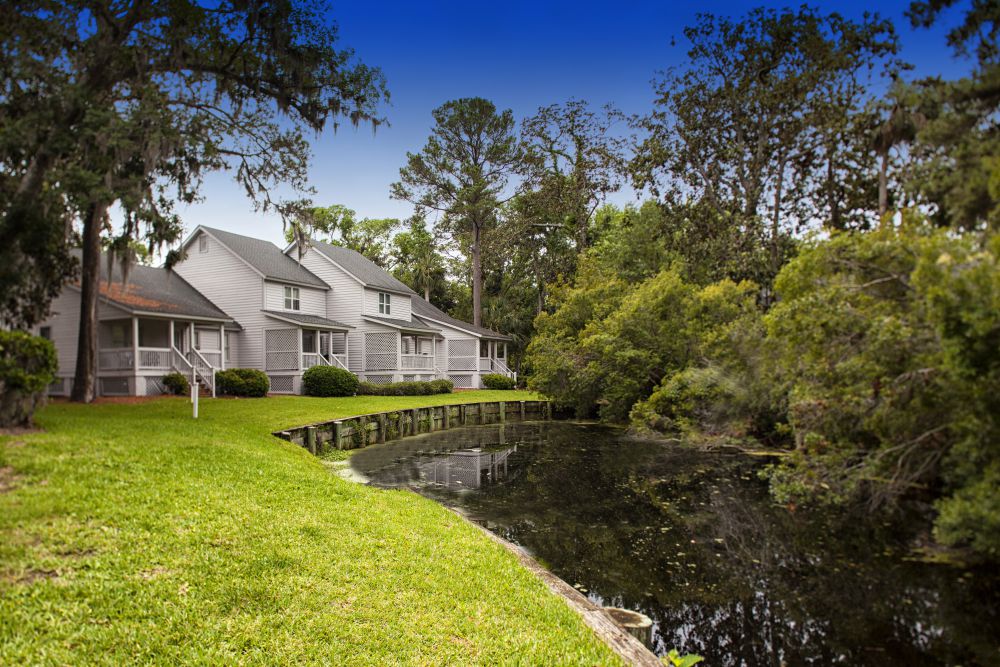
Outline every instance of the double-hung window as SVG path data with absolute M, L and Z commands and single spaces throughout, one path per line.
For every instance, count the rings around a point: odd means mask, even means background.
M 300 290 L 296 287 L 284 286 L 284 306 L 285 310 L 300 310 Z
M 380 292 L 378 296 L 379 300 L 378 302 L 379 308 L 378 313 L 386 315 L 391 315 L 391 295 L 388 293 Z

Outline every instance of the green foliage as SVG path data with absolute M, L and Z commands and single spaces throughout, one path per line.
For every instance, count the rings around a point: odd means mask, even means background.
M 365 382 L 360 383 L 357 392 L 359 396 L 365 395 L 372 396 L 412 396 L 452 393 L 453 385 L 449 380 L 434 380 L 430 381 L 401 382 L 382 384 L 376 384 Z
M 513 390 L 517 384 L 514 379 L 505 375 L 492 373 L 483 375 L 481 379 L 485 388 L 495 390 Z
M 177 372 L 173 372 L 163 376 L 162 381 L 163 386 L 173 395 L 187 395 L 190 391 L 190 383 L 184 375 Z
M 306 395 L 321 397 L 336 397 L 353 396 L 358 391 L 358 377 L 346 369 L 329 366 L 314 366 L 304 371 L 302 379 L 303 390 Z
M 779 360 L 790 382 L 789 413 L 797 444 L 795 453 L 773 471 L 772 486 L 777 496 L 836 502 L 864 498 L 875 503 L 893 502 L 905 494 L 931 489 L 939 496 L 936 535 L 944 544 L 967 545 L 993 558 L 1000 556 L 1000 489 L 996 484 L 1000 455 L 994 444 L 1000 436 L 996 415 L 1000 413 L 1000 242 L 934 230 L 916 220 L 907 220 L 900 228 L 888 226 L 866 235 L 841 234 L 814 244 L 782 271 L 776 284 L 782 299 L 766 318 L 769 335 L 779 350 Z
M 36 409 L 44 404 L 47 387 L 53 382 L 58 365 L 55 349 L 51 341 L 19 331 L 0 331 L 0 427 L 30 425 Z
M 242 368 L 221 370 L 216 373 L 216 384 L 217 392 L 221 394 L 239 397 L 265 397 L 269 389 L 269 378 L 264 372 L 256 369 Z
M 395 230 L 399 228 L 401 222 L 397 219 L 375 219 L 367 218 L 357 219 L 355 211 L 341 205 L 334 205 L 327 207 L 316 207 L 303 211 L 286 230 L 286 240 L 292 242 L 298 234 L 354 250 L 383 268 L 388 269 L 390 265 L 390 240 Z
M 667 655 L 661 657 L 661 662 L 670 667 L 692 667 L 704 661 L 704 657 L 694 654 L 686 654 L 681 656 L 676 649 L 671 649 Z

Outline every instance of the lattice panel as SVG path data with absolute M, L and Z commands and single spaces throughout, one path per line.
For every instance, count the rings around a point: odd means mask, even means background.
M 148 376 L 144 378 L 145 380 L 145 395 L 149 396 L 153 396 L 167 393 L 165 387 L 163 386 L 161 378 L 157 377 L 148 377 Z
M 396 333 L 380 332 L 366 332 L 365 337 L 365 370 L 394 370 L 397 362 L 397 337 Z
M 365 375 L 365 381 L 372 384 L 390 384 L 393 379 L 393 375 Z
M 109 377 L 107 378 L 100 378 L 100 394 L 105 396 L 130 395 L 130 387 L 128 377 Z
M 403 375 L 403 381 L 406 382 L 412 382 L 416 380 L 416 376 L 414 375 Z
M 51 395 L 63 395 L 68 392 L 66 392 L 66 378 L 57 378 L 48 386 L 48 393 Z
M 299 365 L 299 331 L 295 329 L 270 329 L 265 331 L 265 370 L 297 370 Z
M 472 375 L 463 375 L 449 374 L 449 378 L 457 388 L 472 388 Z
M 275 393 L 294 393 L 294 376 L 284 375 L 269 375 L 270 387 L 270 392 Z
M 478 345 L 476 339 L 454 339 L 449 341 L 448 346 L 448 370 L 458 370 L 473 371 L 478 369 Z

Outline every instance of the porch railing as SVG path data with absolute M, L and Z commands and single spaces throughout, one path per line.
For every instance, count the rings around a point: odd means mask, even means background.
M 429 355 L 402 354 L 401 357 L 401 370 L 431 370 L 434 366 L 434 358 Z
M 202 383 L 211 390 L 212 397 L 216 397 L 215 368 L 195 349 L 186 354 L 174 346 L 171 351 L 172 357 L 172 367 L 183 374 L 189 376 L 194 382 L 200 378 Z
M 347 370 L 347 356 L 342 354 L 338 355 L 327 355 L 316 353 L 302 353 L 302 369 L 306 370 L 314 366 L 321 365 L 325 365 L 337 367 Z
M 111 348 L 98 350 L 98 370 L 130 370 L 134 368 L 135 354 L 133 348 Z M 172 359 L 170 348 L 138 348 L 139 369 L 159 369 L 166 370 L 170 368 Z

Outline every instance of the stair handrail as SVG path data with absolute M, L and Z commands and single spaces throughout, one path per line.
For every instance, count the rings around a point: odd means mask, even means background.
M 191 363 L 196 372 L 201 376 L 203 380 L 211 388 L 212 398 L 216 397 L 215 374 L 215 367 L 211 365 L 197 349 L 192 348 L 191 352 L 195 360 Z M 200 361 L 203 366 L 209 370 L 207 378 L 205 371 L 197 365 L 196 361 Z

